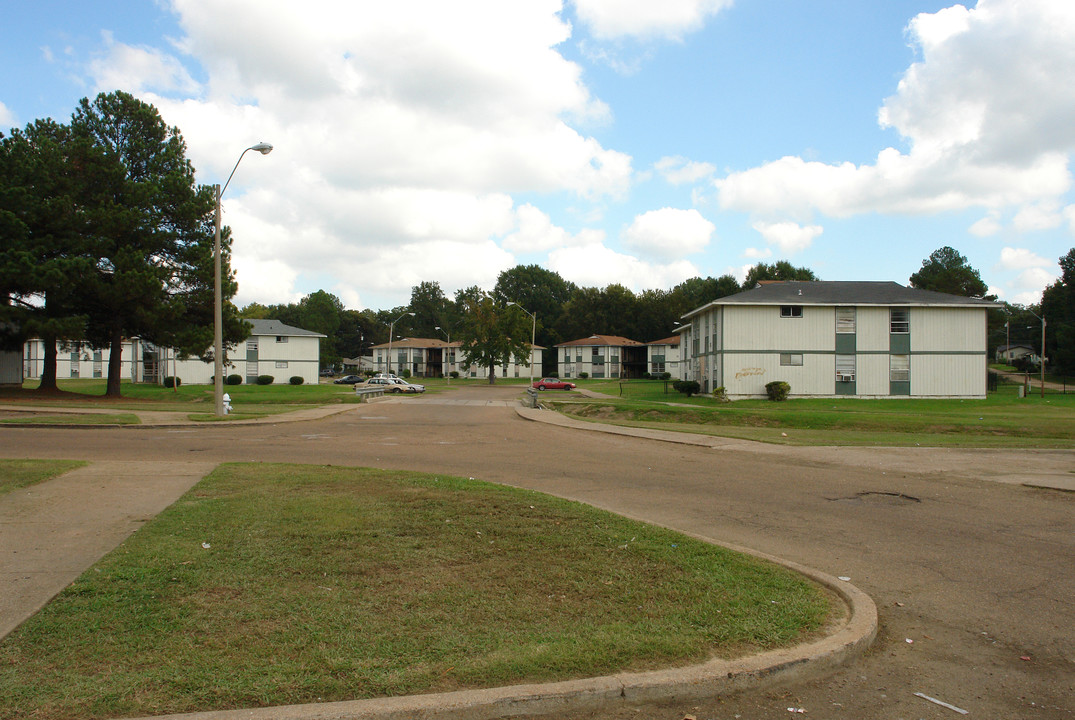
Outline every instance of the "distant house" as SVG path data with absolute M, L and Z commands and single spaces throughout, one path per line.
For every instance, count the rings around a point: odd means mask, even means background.
M 1012 344 L 998 346 L 995 351 L 995 362 L 1005 362 L 1010 363 L 1027 357 L 1032 364 L 1039 365 L 1039 359 L 1032 346 L 1024 344 Z
M 317 383 L 319 371 L 319 341 L 326 335 L 286 325 L 276 319 L 245 320 L 252 327 L 250 336 L 227 354 L 225 375 L 240 374 L 246 383 L 254 383 L 259 375 L 272 375 L 275 383 L 288 383 L 291 377 L 301 376 L 305 383 Z M 122 346 L 122 377 L 133 382 L 161 383 L 168 375 L 177 377 L 185 384 L 212 384 L 214 364 L 197 358 L 180 359 L 174 349 L 155 345 L 139 338 L 125 340 Z M 58 342 L 57 347 L 57 378 L 102 378 L 107 376 L 110 350 L 93 348 L 84 342 Z M 40 377 L 43 369 L 44 341 L 32 338 L 24 344 L 23 369 L 26 378 Z
M 415 377 L 445 377 L 455 370 L 461 377 L 488 378 L 488 368 L 465 363 L 463 359 L 462 343 L 458 341 L 450 343 L 440 339 L 420 338 L 404 338 L 391 342 L 373 346 L 372 366 L 374 371 L 399 374 L 406 368 Z M 510 357 L 508 363 L 498 369 L 498 377 L 528 377 L 532 372 L 525 362 L 519 363 Z M 532 350 L 534 375 L 540 376 L 544 347 L 534 345 Z
M 589 378 L 639 378 L 647 371 L 648 357 L 646 344 L 619 336 L 591 335 L 591 336 L 556 345 L 558 374 L 562 378 L 581 377 L 581 373 L 587 373 Z
M 648 360 L 647 360 L 648 372 L 655 375 L 667 372 L 674 378 L 680 378 L 680 351 L 681 337 L 677 335 L 671 337 L 647 343 Z
M 705 393 L 722 386 L 730 398 L 764 397 L 766 383 L 778 380 L 790 383 L 792 395 L 816 396 L 896 397 L 901 396 L 979 398 L 986 396 L 986 313 L 996 304 L 982 300 L 904 287 L 894 282 L 776 282 L 718 299 L 683 316 L 689 325 L 682 333 L 684 379 L 697 380 Z

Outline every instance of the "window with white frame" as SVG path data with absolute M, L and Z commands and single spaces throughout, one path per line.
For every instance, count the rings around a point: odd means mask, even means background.
M 909 333 L 909 309 L 903 308 L 890 308 L 890 332 L 894 334 L 904 334 Z
M 836 333 L 845 334 L 854 334 L 856 331 L 856 312 L 854 307 L 838 307 L 836 310 Z
M 788 306 L 781 306 L 780 311 L 780 318 L 801 318 L 803 315 L 803 306 L 798 306 L 790 305 Z
M 837 382 L 854 382 L 856 373 L 856 359 L 855 355 L 844 355 L 838 354 L 835 356 L 836 378 Z
M 276 361 L 275 363 L 275 367 L 279 369 L 284 369 L 288 368 L 288 361 Z
M 803 355 L 800 353 L 780 353 L 780 366 L 803 366 Z
M 276 336 L 276 339 L 275 339 L 277 343 L 287 343 L 288 341 L 288 336 Z
M 909 355 L 890 355 L 890 381 L 895 382 L 909 382 L 910 378 L 910 374 Z

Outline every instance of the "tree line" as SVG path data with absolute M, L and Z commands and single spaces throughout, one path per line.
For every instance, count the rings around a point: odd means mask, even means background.
M 638 294 L 617 283 L 602 288 L 581 287 L 538 265 L 520 265 L 501 272 L 491 291 L 473 285 L 447 297 L 438 282 L 426 281 L 413 287 L 408 305 L 382 310 L 345 310 L 339 298 L 321 289 L 296 303 L 266 306 L 255 303 L 242 308 L 243 318 L 272 318 L 329 336 L 322 343 L 321 361 L 327 366 L 339 366 L 343 359 L 368 354 L 370 347 L 388 342 L 389 327 L 394 320 L 396 338 L 415 337 L 462 341 L 474 352 L 466 361 L 488 368 L 504 364 L 511 356 L 526 362 L 531 331 L 537 345 L 547 348 L 596 333 L 650 342 L 672 336 L 681 316 L 714 300 L 754 287 L 759 281 L 820 280 L 812 270 L 783 260 L 753 267 L 741 284 L 732 275 L 689 279 L 668 290 L 645 290 Z M 1047 314 L 1047 354 L 1057 371 L 1075 372 L 1075 249 L 1059 262 L 1064 276 L 1044 292 L 1043 304 L 1027 307 L 1004 302 L 988 314 L 989 352 L 1005 342 L 1040 347 L 1040 315 Z M 934 251 L 908 280 L 910 287 L 995 301 L 979 274 L 959 252 L 947 246 Z M 544 373 L 555 371 L 555 356 L 546 352 Z
M 166 125 L 155 107 L 119 91 L 81 100 L 67 124 L 44 118 L 0 137 L 0 342 L 6 350 L 20 349 L 26 338 L 42 338 L 45 352 L 41 391 L 55 391 L 57 340 L 110 349 L 106 396 L 120 396 L 122 341 L 134 336 L 204 358 L 213 341 L 213 257 L 215 194 L 212 186 L 196 185 L 180 129 Z M 224 336 L 231 344 L 244 339 L 246 331 L 232 303 L 225 302 Z M 228 300 L 238 289 L 230 270 L 230 229 L 222 232 L 223 294 Z

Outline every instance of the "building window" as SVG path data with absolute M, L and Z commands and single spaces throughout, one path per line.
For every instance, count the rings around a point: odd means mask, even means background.
M 654 374 L 664 373 L 666 366 L 664 361 L 654 361 L 651 365 L 651 372 Z
M 835 356 L 836 378 L 836 382 L 854 382 L 856 373 L 855 369 L 856 363 L 855 355 L 842 355 L 838 354 Z
M 909 382 L 910 376 L 909 355 L 890 355 L 890 381 L 895 382 Z
M 784 353 L 780 353 L 780 366 L 803 366 L 803 354 Z
M 276 361 L 275 363 L 275 367 L 279 369 L 284 369 L 288 368 L 288 361 Z
M 909 310 L 902 308 L 890 308 L 890 332 L 894 334 L 904 334 L 909 333 Z
M 279 343 L 287 343 L 288 341 L 288 337 L 286 336 L 276 336 L 276 342 Z
M 781 306 L 780 311 L 780 318 L 801 318 L 803 315 L 803 310 L 802 306 Z
M 855 308 L 851 307 L 838 307 L 836 310 L 836 332 L 841 334 L 845 333 L 852 334 L 856 333 L 856 317 Z

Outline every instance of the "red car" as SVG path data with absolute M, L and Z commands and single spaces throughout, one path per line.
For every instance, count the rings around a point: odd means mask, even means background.
M 560 380 L 557 378 L 544 378 L 534 383 L 533 387 L 541 391 L 548 389 L 553 389 L 569 391 L 575 389 L 576 385 L 573 383 Z

